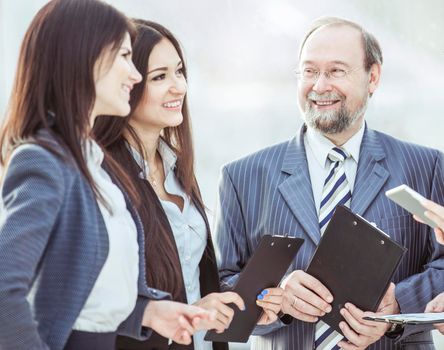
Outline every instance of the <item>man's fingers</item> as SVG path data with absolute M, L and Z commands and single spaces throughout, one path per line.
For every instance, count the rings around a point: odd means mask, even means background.
M 346 309 L 342 309 L 341 314 L 344 318 L 351 329 L 358 334 L 361 335 L 368 336 L 366 337 L 378 338 L 383 335 L 378 332 L 378 328 L 374 327 L 373 325 L 369 325 L 361 323 L 361 320 L 365 321 L 361 319 L 360 318 L 356 318 Z
M 316 294 L 328 303 L 330 303 L 333 301 L 333 297 L 328 289 L 318 280 L 312 276 L 302 271 L 300 272 L 302 272 L 300 281 L 302 285 L 316 293 Z
M 303 312 L 314 315 L 320 316 L 319 311 L 326 313 L 331 312 L 331 305 L 329 304 L 316 294 L 308 289 L 304 288 L 299 290 L 297 294 L 295 294 L 296 298 L 296 302 L 289 300 L 293 306 Z M 313 309 L 317 309 L 318 312 L 313 312 Z
M 380 323 L 372 322 L 374 321 L 364 320 L 363 317 L 368 316 L 366 315 L 371 313 L 366 313 L 361 310 L 354 305 L 350 303 L 346 303 L 345 306 L 345 310 L 348 311 L 355 320 L 359 321 L 359 323 L 363 324 L 370 327 L 376 327 L 381 324 Z M 373 313 L 372 316 L 376 316 Z
M 292 295 L 290 298 L 289 302 L 291 305 L 291 307 L 303 313 L 317 317 L 326 315 L 325 314 L 325 312 L 305 301 L 301 298 L 295 297 L 297 296 Z M 331 306 L 330 309 L 331 311 Z
M 303 313 L 298 310 L 294 309 L 295 308 L 290 308 L 290 309 L 286 311 L 286 313 L 297 319 L 302 321 L 307 322 L 313 323 L 318 321 L 319 319 L 319 318 L 314 316 Z
M 357 347 L 362 346 L 364 343 L 363 339 L 361 339 L 365 337 L 359 335 L 348 326 L 347 323 L 342 321 L 341 323 L 340 321 L 340 327 L 342 331 L 344 336 L 348 339 L 348 341 Z

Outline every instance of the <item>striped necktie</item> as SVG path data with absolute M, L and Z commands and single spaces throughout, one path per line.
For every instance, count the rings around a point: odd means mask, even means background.
M 323 234 L 337 206 L 340 205 L 350 206 L 351 196 L 350 187 L 347 180 L 344 169 L 344 160 L 350 156 L 347 151 L 341 148 L 334 147 L 329 152 L 328 157 L 331 162 L 329 173 L 324 183 L 319 213 L 319 222 L 321 235 Z M 320 321 L 316 324 L 315 341 L 315 350 L 335 350 L 340 348 L 336 344 L 343 339 L 343 336 L 334 330 L 322 321 Z

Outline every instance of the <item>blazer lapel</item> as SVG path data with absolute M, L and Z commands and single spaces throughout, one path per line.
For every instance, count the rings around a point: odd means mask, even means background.
M 351 207 L 352 211 L 362 216 L 378 194 L 389 177 L 389 173 L 382 163 L 382 161 L 385 157 L 385 153 L 380 143 L 380 141 L 376 132 L 366 127 L 362 142 L 355 184 L 352 196 Z
M 311 182 L 308 167 L 303 139 L 305 130 L 305 125 L 300 129 L 300 135 L 289 142 L 281 170 L 290 176 L 278 186 L 280 192 L 292 212 L 313 242 L 318 245 L 320 234 L 318 219 L 313 197 Z

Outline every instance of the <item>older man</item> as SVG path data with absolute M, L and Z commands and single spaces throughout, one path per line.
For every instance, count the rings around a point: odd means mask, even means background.
M 281 310 L 295 318 L 289 325 L 279 321 L 267 327 L 257 328 L 253 342 L 253 349 L 365 349 L 434 349 L 430 332 L 407 327 L 397 328 L 362 320 L 365 311 L 349 303 L 341 310 L 344 320 L 341 325 L 345 339 L 320 321 L 319 317 L 330 311 L 333 298 L 326 285 L 304 272 L 336 206 L 342 204 L 371 221 L 409 250 L 394 276 L 395 288 L 392 284 L 378 309 L 381 314 L 422 312 L 428 302 L 436 296 L 436 291 L 444 289 L 444 248 L 438 245 L 425 225 L 418 225 L 407 212 L 386 198 L 383 192 L 404 183 L 431 199 L 444 198 L 443 154 L 435 150 L 407 143 L 371 129 L 365 124 L 365 112 L 369 99 L 377 89 L 381 75 L 382 55 L 379 44 L 373 36 L 356 23 L 337 18 L 324 18 L 315 22 L 303 40 L 300 51 L 298 100 L 305 122 L 295 139 L 265 149 L 223 167 L 220 188 L 220 201 L 216 223 L 216 233 L 220 256 L 220 276 L 224 287 L 230 289 L 264 234 L 285 234 L 306 239 L 292 266 L 292 271 L 283 282 L 284 294 Z M 264 297 L 264 301 L 280 303 L 280 299 L 273 295 Z

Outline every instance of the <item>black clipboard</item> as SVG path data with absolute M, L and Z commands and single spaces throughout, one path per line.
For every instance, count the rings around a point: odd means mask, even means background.
M 258 294 L 265 288 L 277 286 L 294 259 L 304 240 L 300 238 L 281 236 L 264 235 L 254 253 L 242 271 L 233 291 L 237 293 L 243 298 L 246 307 L 245 311 L 241 311 L 233 304 L 230 305 L 233 309 L 235 313 L 232 321 L 229 327 L 222 333 L 217 333 L 213 330 L 207 332 L 204 339 L 209 341 L 224 342 L 247 342 L 250 335 L 257 323 L 262 313 L 262 308 L 256 305 L 256 299 Z
M 353 213 L 347 208 L 343 206 L 338 206 L 323 235 L 306 272 L 316 278 L 328 288 L 333 295 L 332 310 L 320 319 L 342 334 L 339 323 L 344 320 L 340 312 L 346 302 L 350 302 L 362 310 L 375 312 L 387 289 L 394 273 L 407 249 L 397 243 L 381 230 L 363 218 Z

